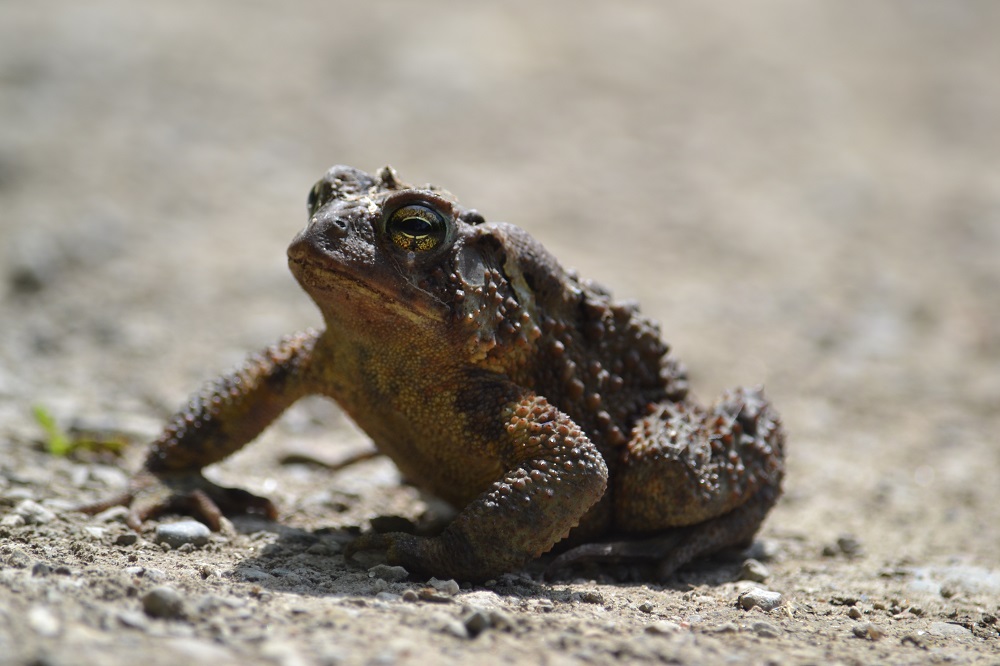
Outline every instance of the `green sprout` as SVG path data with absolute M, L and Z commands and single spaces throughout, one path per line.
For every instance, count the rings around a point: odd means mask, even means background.
M 82 450 L 100 453 L 120 454 L 128 444 L 128 438 L 125 434 L 104 432 L 97 433 L 91 432 L 67 432 L 60 428 L 52 414 L 44 406 L 36 405 L 32 411 L 35 420 L 46 434 L 44 442 L 47 452 L 55 456 L 67 456 Z
M 58 456 L 65 456 L 71 453 L 75 446 L 67 434 L 58 426 L 55 419 L 47 409 L 39 405 L 33 406 L 33 415 L 36 421 L 41 427 L 45 433 L 46 438 L 45 443 L 46 449 L 50 454 Z

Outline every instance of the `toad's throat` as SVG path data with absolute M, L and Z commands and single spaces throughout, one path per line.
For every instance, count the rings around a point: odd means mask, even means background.
M 335 262 L 310 260 L 301 256 L 289 260 L 290 269 L 302 287 L 318 301 L 325 300 L 347 306 L 348 311 L 361 307 L 368 312 L 392 313 L 397 316 L 402 316 L 415 323 L 443 320 L 447 309 L 441 302 L 417 287 L 409 285 L 402 290 L 396 288 L 386 289 L 375 281 L 360 279 L 356 273 L 340 267 Z

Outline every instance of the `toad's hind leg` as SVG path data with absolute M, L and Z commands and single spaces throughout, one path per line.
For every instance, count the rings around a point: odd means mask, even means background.
M 777 499 L 784 470 L 783 450 L 784 436 L 778 416 L 759 390 L 736 389 L 723 395 L 708 411 L 690 403 L 665 403 L 636 425 L 615 483 L 616 531 L 632 534 L 649 534 L 671 528 L 691 526 L 684 539 L 662 555 L 659 573 L 664 577 L 693 559 L 728 547 L 749 543 Z
M 614 479 L 615 533 L 629 535 L 630 541 L 607 544 L 588 544 L 562 554 L 553 565 L 561 565 L 584 560 L 656 561 L 659 576 L 663 579 L 691 560 L 730 547 L 749 543 L 778 497 L 783 473 L 783 433 L 778 416 L 759 390 L 738 389 L 727 393 L 708 410 L 688 402 L 662 404 L 637 424 Z

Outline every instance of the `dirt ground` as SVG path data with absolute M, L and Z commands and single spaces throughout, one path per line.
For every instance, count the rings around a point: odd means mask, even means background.
M 0 664 L 586 664 L 605 663 L 1000 664 L 1000 39 L 1000 4 L 958 0 L 907 2 L 450 2 L 149 3 L 55 0 L 0 5 Z M 341 547 L 378 515 L 417 518 L 440 507 L 400 483 L 392 463 L 380 457 L 334 472 L 308 460 L 338 461 L 369 446 L 332 405 L 312 400 L 296 406 L 252 446 L 210 470 L 211 478 L 269 496 L 281 507 L 279 524 L 243 519 L 202 546 L 163 547 L 151 522 L 136 540 L 117 514 L 92 519 L 69 508 L 119 490 L 165 418 L 198 386 L 280 335 L 321 322 L 285 268 L 285 246 L 305 220 L 304 199 L 313 182 L 335 162 L 372 170 L 391 162 L 407 181 L 439 183 L 488 216 L 523 225 L 568 265 L 641 304 L 690 368 L 695 393 L 707 400 L 728 386 L 764 383 L 789 432 L 786 492 L 750 552 L 698 563 L 668 582 L 622 583 L 602 569 L 547 583 L 531 568 L 480 586 L 410 579 L 345 563 Z M 36 405 L 71 435 L 121 436 L 131 442 L 121 458 L 48 452 Z M 744 610 L 737 598 L 749 586 L 781 593 L 778 608 Z

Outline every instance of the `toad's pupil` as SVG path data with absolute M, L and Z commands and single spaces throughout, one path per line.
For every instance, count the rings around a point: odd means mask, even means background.
M 409 235 L 416 236 L 420 236 L 428 234 L 431 230 L 431 225 L 426 219 L 416 216 L 410 216 L 402 219 L 398 221 L 398 230 Z

